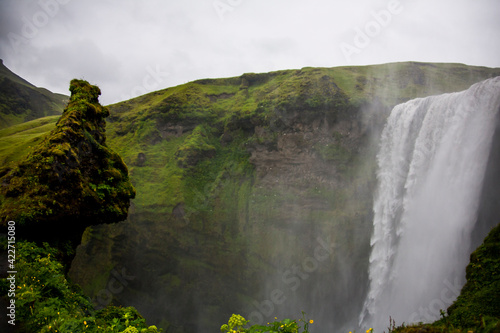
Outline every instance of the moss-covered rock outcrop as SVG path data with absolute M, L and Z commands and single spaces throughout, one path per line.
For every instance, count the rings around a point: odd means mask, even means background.
M 67 240 L 73 237 L 78 241 L 85 227 L 96 224 L 117 222 L 126 219 L 130 201 L 135 195 L 135 190 L 129 180 L 127 168 L 121 157 L 106 145 L 105 119 L 109 114 L 109 110 L 98 103 L 99 88 L 84 81 L 75 79 L 70 82 L 71 98 L 56 126 L 41 142 L 31 149 L 30 153 L 16 165 L 3 168 L 0 173 L 0 220 L 4 228 L 7 221 L 14 220 L 21 229 L 18 233 L 19 237 L 35 240 Z

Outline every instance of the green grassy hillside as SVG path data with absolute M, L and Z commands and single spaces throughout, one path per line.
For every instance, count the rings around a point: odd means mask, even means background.
M 161 125 L 162 116 L 168 122 L 172 121 L 190 125 L 180 131 L 192 130 L 195 124 L 204 120 L 217 120 L 218 124 L 224 125 L 232 120 L 241 122 L 231 125 L 236 126 L 248 121 L 271 120 L 283 111 L 306 110 L 301 116 L 307 116 L 311 111 L 333 107 L 332 101 L 335 96 L 334 85 L 344 96 L 344 100 L 338 103 L 347 103 L 352 107 L 357 107 L 365 103 L 378 102 L 389 108 L 397 104 L 413 98 L 467 89 L 471 84 L 500 74 L 500 69 L 481 67 L 474 67 L 457 64 L 409 63 L 396 63 L 382 65 L 327 68 L 305 68 L 301 70 L 289 70 L 259 74 L 249 73 L 238 77 L 223 79 L 203 79 L 152 93 L 109 106 L 111 113 L 109 134 L 114 145 L 124 150 L 123 143 L 133 135 L 137 145 L 143 142 L 148 130 L 155 132 L 159 137 L 178 132 L 176 128 L 168 128 L 162 131 L 151 127 L 147 120 L 152 118 Z M 0 135 L 3 150 L 0 154 L 0 165 L 17 159 L 28 151 L 28 147 L 23 145 L 36 138 L 37 134 L 47 133 L 58 118 L 53 116 L 41 120 L 39 115 L 34 121 L 1 130 Z M 5 66 L 0 66 L 0 76 L 20 85 L 34 87 L 29 83 L 8 70 Z M 60 101 L 59 114 L 64 109 L 64 101 Z
M 68 100 L 68 96 L 53 93 L 43 88 L 38 88 L 12 72 L 8 68 L 4 66 L 3 61 L 0 60 L 0 129 L 10 126 L 42 117 L 61 114 Z
M 13 162 L 19 161 L 29 150 L 32 147 L 54 128 L 60 116 L 50 116 L 37 119 L 16 125 L 14 125 L 4 129 L 0 129 L 0 166 L 6 166 Z

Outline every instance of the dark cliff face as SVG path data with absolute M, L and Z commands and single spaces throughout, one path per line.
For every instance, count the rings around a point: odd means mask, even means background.
M 135 196 L 135 191 L 128 178 L 128 170 L 121 157 L 106 146 L 105 119 L 109 114 L 108 110 L 99 104 L 98 99 L 100 92 L 99 88 L 81 80 L 72 80 L 70 86 L 71 98 L 56 126 L 39 144 L 32 148 L 29 154 L 14 167 L 5 168 L 1 171 L 0 204 L 0 216 L 3 226 L 10 220 L 15 220 L 20 230 L 18 236 L 31 240 L 78 240 L 86 226 L 104 223 L 112 223 L 126 219 L 130 199 Z

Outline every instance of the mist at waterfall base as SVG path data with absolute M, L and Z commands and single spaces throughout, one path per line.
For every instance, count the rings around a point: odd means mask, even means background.
M 377 176 L 378 184 L 374 199 L 374 214 L 369 267 L 369 288 L 359 319 L 359 326 L 381 332 L 388 328 L 390 316 L 397 323 L 429 322 L 439 318 L 440 310 L 445 310 L 456 299 L 465 280 L 465 270 L 471 250 L 470 240 L 475 224 L 482 185 L 500 105 L 500 76 L 476 84 L 462 92 L 417 99 L 396 106 L 388 118 L 380 140 L 380 149 L 377 157 L 378 167 Z

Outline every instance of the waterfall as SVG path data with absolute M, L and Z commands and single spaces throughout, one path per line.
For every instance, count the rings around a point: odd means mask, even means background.
M 480 193 L 500 103 L 500 76 L 476 84 L 462 92 L 416 99 L 396 106 L 392 111 L 383 130 L 379 152 L 377 156 L 378 168 L 377 178 L 378 182 L 373 208 L 374 214 L 369 271 L 370 285 L 359 321 L 361 327 L 373 327 L 378 333 L 388 328 L 390 316 L 398 323 L 429 322 L 439 318 L 440 309 L 445 310 L 456 299 L 464 282 L 465 270 L 470 255 L 469 240 L 475 222 Z

